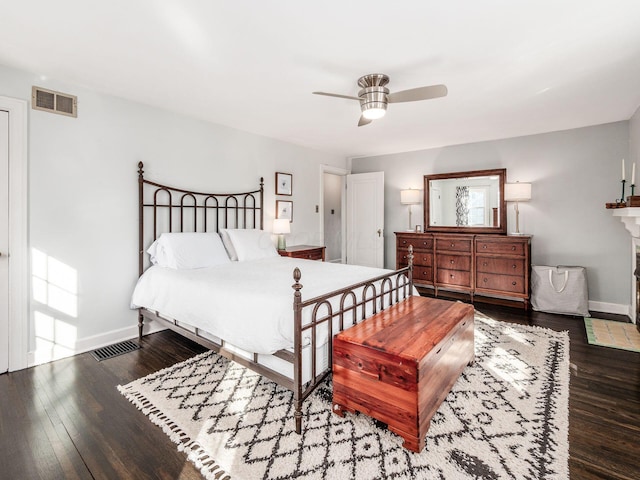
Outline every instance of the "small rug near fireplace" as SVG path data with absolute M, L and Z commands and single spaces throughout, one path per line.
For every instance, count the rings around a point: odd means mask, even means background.
M 433 418 L 424 450 L 417 455 L 402 448 L 402 440 L 366 416 L 347 414 L 342 418 L 331 412 L 331 381 L 325 381 L 304 403 L 303 434 L 298 436 L 294 430 L 292 393 L 259 375 L 212 352 L 208 352 L 118 388 L 133 403 L 168 435 L 208 479 L 375 479 L 568 479 L 568 422 L 569 342 L 567 333 L 498 322 L 477 312 L 475 333 L 476 363 L 466 369 Z
M 597 345 L 637 352 L 640 352 L 640 335 L 635 324 L 608 320 L 585 317 L 585 325 L 589 344 Z

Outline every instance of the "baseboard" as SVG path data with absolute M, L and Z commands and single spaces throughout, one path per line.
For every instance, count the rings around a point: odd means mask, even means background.
M 607 302 L 589 301 L 589 309 L 590 311 L 607 313 L 625 315 L 630 316 L 630 307 L 629 305 L 609 303 Z
M 132 326 L 77 340 L 72 348 L 57 345 L 40 348 L 28 353 L 28 367 L 34 366 L 69 357 L 75 355 L 87 352 L 109 345 L 126 340 L 137 339 L 138 333 L 138 328 L 136 324 Z M 157 322 L 145 322 L 144 330 L 144 334 L 154 333 L 166 329 Z

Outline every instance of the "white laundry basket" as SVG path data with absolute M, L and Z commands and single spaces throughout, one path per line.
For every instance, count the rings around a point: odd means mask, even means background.
M 578 266 L 532 266 L 531 281 L 532 292 L 531 301 L 532 308 L 537 311 L 570 315 L 589 316 L 588 303 L 588 292 L 586 268 Z

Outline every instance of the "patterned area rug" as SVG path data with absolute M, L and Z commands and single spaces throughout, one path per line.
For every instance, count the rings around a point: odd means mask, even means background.
M 591 344 L 632 351 L 640 353 L 640 335 L 635 324 L 586 317 L 584 318 L 588 341 Z
M 364 415 L 346 414 L 343 419 L 331 412 L 331 381 L 319 387 L 304 403 L 303 435 L 294 432 L 292 393 L 241 366 L 208 352 L 118 388 L 134 404 L 159 425 L 208 479 L 290 479 L 568 479 L 568 422 L 569 342 L 567 333 L 497 322 L 477 312 L 475 333 L 476 363 L 466 369 L 432 420 L 424 450 L 417 455 L 402 448 L 402 439 Z

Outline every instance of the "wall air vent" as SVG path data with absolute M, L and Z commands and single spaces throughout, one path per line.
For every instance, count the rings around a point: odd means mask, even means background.
M 41 110 L 73 117 L 77 117 L 77 97 L 59 92 L 45 89 L 40 87 L 32 86 L 32 109 Z

